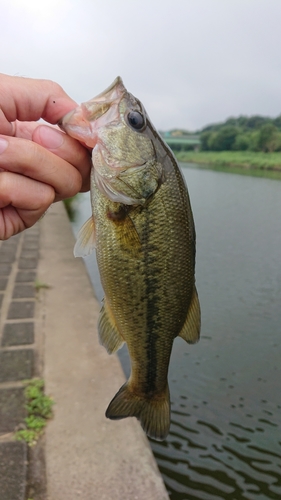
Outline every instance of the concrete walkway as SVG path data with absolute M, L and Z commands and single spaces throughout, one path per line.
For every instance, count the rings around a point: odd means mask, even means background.
M 0 336 L 0 500 L 23 500 L 35 490 L 32 500 L 120 500 L 167 500 L 168 496 L 147 440 L 136 420 L 108 421 L 104 415 L 108 403 L 125 380 L 117 355 L 109 356 L 98 343 L 96 327 L 99 308 L 82 259 L 73 259 L 74 240 L 68 219 L 62 204 L 55 204 L 37 226 L 0 245 L 0 304 L 2 298 Z M 44 439 L 32 451 L 23 443 L 13 441 L 12 431 L 24 418 L 22 379 L 30 378 L 35 375 L 45 378 L 46 392 L 55 399 L 54 418 L 48 424 Z M 35 295 L 34 284 L 36 270 L 38 281 L 50 288 L 40 288 L 39 294 Z M 38 247 L 41 255 L 38 261 Z

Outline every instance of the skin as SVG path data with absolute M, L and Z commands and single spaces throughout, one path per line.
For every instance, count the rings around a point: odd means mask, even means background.
M 36 223 L 52 203 L 73 196 L 79 192 L 89 190 L 91 161 L 89 150 L 79 142 L 58 129 L 55 125 L 64 115 L 78 105 L 74 102 L 57 83 L 46 80 L 40 80 L 9 76 L 0 74 L 0 240 L 5 240 L 31 226 Z M 40 118 L 52 125 L 46 125 L 37 122 Z

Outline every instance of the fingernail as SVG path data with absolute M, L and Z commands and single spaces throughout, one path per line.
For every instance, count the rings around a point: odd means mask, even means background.
M 50 127 L 42 125 L 38 127 L 38 131 L 40 136 L 41 144 L 43 146 L 49 149 L 55 149 L 59 147 L 63 144 L 64 140 L 64 134 Z
M 0 154 L 2 154 L 6 149 L 8 145 L 8 141 L 2 138 L 0 138 Z

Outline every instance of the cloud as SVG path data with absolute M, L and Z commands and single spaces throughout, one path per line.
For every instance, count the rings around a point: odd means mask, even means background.
M 87 100 L 106 88 L 117 75 L 121 75 L 127 88 L 141 99 L 156 126 L 162 129 L 181 127 L 192 130 L 227 117 L 242 114 L 262 114 L 275 116 L 281 112 L 281 71 L 279 41 L 279 23 L 281 16 L 281 3 L 277 0 L 176 0 L 143 0 L 139 3 L 128 0 L 82 0 L 42 0 L 38 3 L 31 0 L 12 0 L 8 3 L 1 1 L 1 72 L 57 80 L 72 97 L 79 102 Z

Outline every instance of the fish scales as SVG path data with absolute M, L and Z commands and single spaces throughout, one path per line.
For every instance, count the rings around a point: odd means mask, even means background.
M 166 384 L 171 345 L 174 338 L 180 331 L 186 316 L 186 305 L 191 296 L 192 281 L 188 275 L 193 273 L 194 255 L 186 250 L 187 246 L 183 245 L 189 233 L 187 217 L 177 221 L 177 196 L 168 197 L 169 203 L 167 204 L 167 190 L 171 188 L 172 183 L 168 182 L 162 185 L 151 202 L 140 213 L 132 214 L 131 218 L 140 237 L 141 247 L 133 258 L 127 245 L 122 248 L 115 223 L 102 216 L 108 211 L 110 203 L 103 195 L 97 192 L 93 205 L 93 213 L 96 221 L 97 241 L 97 257 L 104 291 L 120 331 L 128 345 L 130 356 L 139 372 L 137 376 L 143 383 L 138 385 L 140 391 L 143 385 L 148 392 L 153 391 L 155 383 L 159 388 Z M 147 369 L 142 369 L 146 359 Z M 142 366 L 137 368 L 139 359 Z M 128 322 L 128 318 L 133 318 L 133 326 L 132 321 Z M 161 249 L 161 258 L 159 258 L 159 249 Z M 178 324 L 175 329 L 175 317 Z M 170 348 L 166 350 L 166 342 Z M 183 287 L 178 286 L 183 281 Z M 162 357 L 166 358 L 163 363 Z
M 195 234 L 193 218 L 187 189 L 176 161 L 168 146 L 163 142 L 146 115 L 143 132 L 127 130 L 128 124 L 120 130 L 118 139 L 118 126 L 110 126 L 108 134 L 105 121 L 102 127 L 102 154 L 95 145 L 93 151 L 93 166 L 91 174 L 91 194 L 96 253 L 105 297 L 99 321 L 99 333 L 101 342 L 107 349 L 109 353 L 114 352 L 126 341 L 131 362 L 131 376 L 112 400 L 105 415 L 114 419 L 136 416 L 149 436 L 155 439 L 164 439 L 168 433 L 170 422 L 170 410 L 169 391 L 167 380 L 169 363 L 174 338 L 179 335 L 191 343 L 198 341 L 200 326 L 200 309 L 195 286 Z M 127 106 L 132 102 L 133 108 L 145 113 L 143 106 L 124 89 L 119 96 L 119 111 L 124 94 Z M 114 176 L 107 164 L 117 164 L 125 158 L 132 167 L 123 168 Z M 71 119 L 67 117 L 62 127 L 70 134 L 77 137 L 77 131 L 70 128 Z M 132 156 L 139 158 L 139 166 L 131 161 Z M 110 89 L 121 85 L 118 79 Z M 102 172 L 102 181 L 96 172 Z M 104 92 L 108 98 L 108 90 Z

